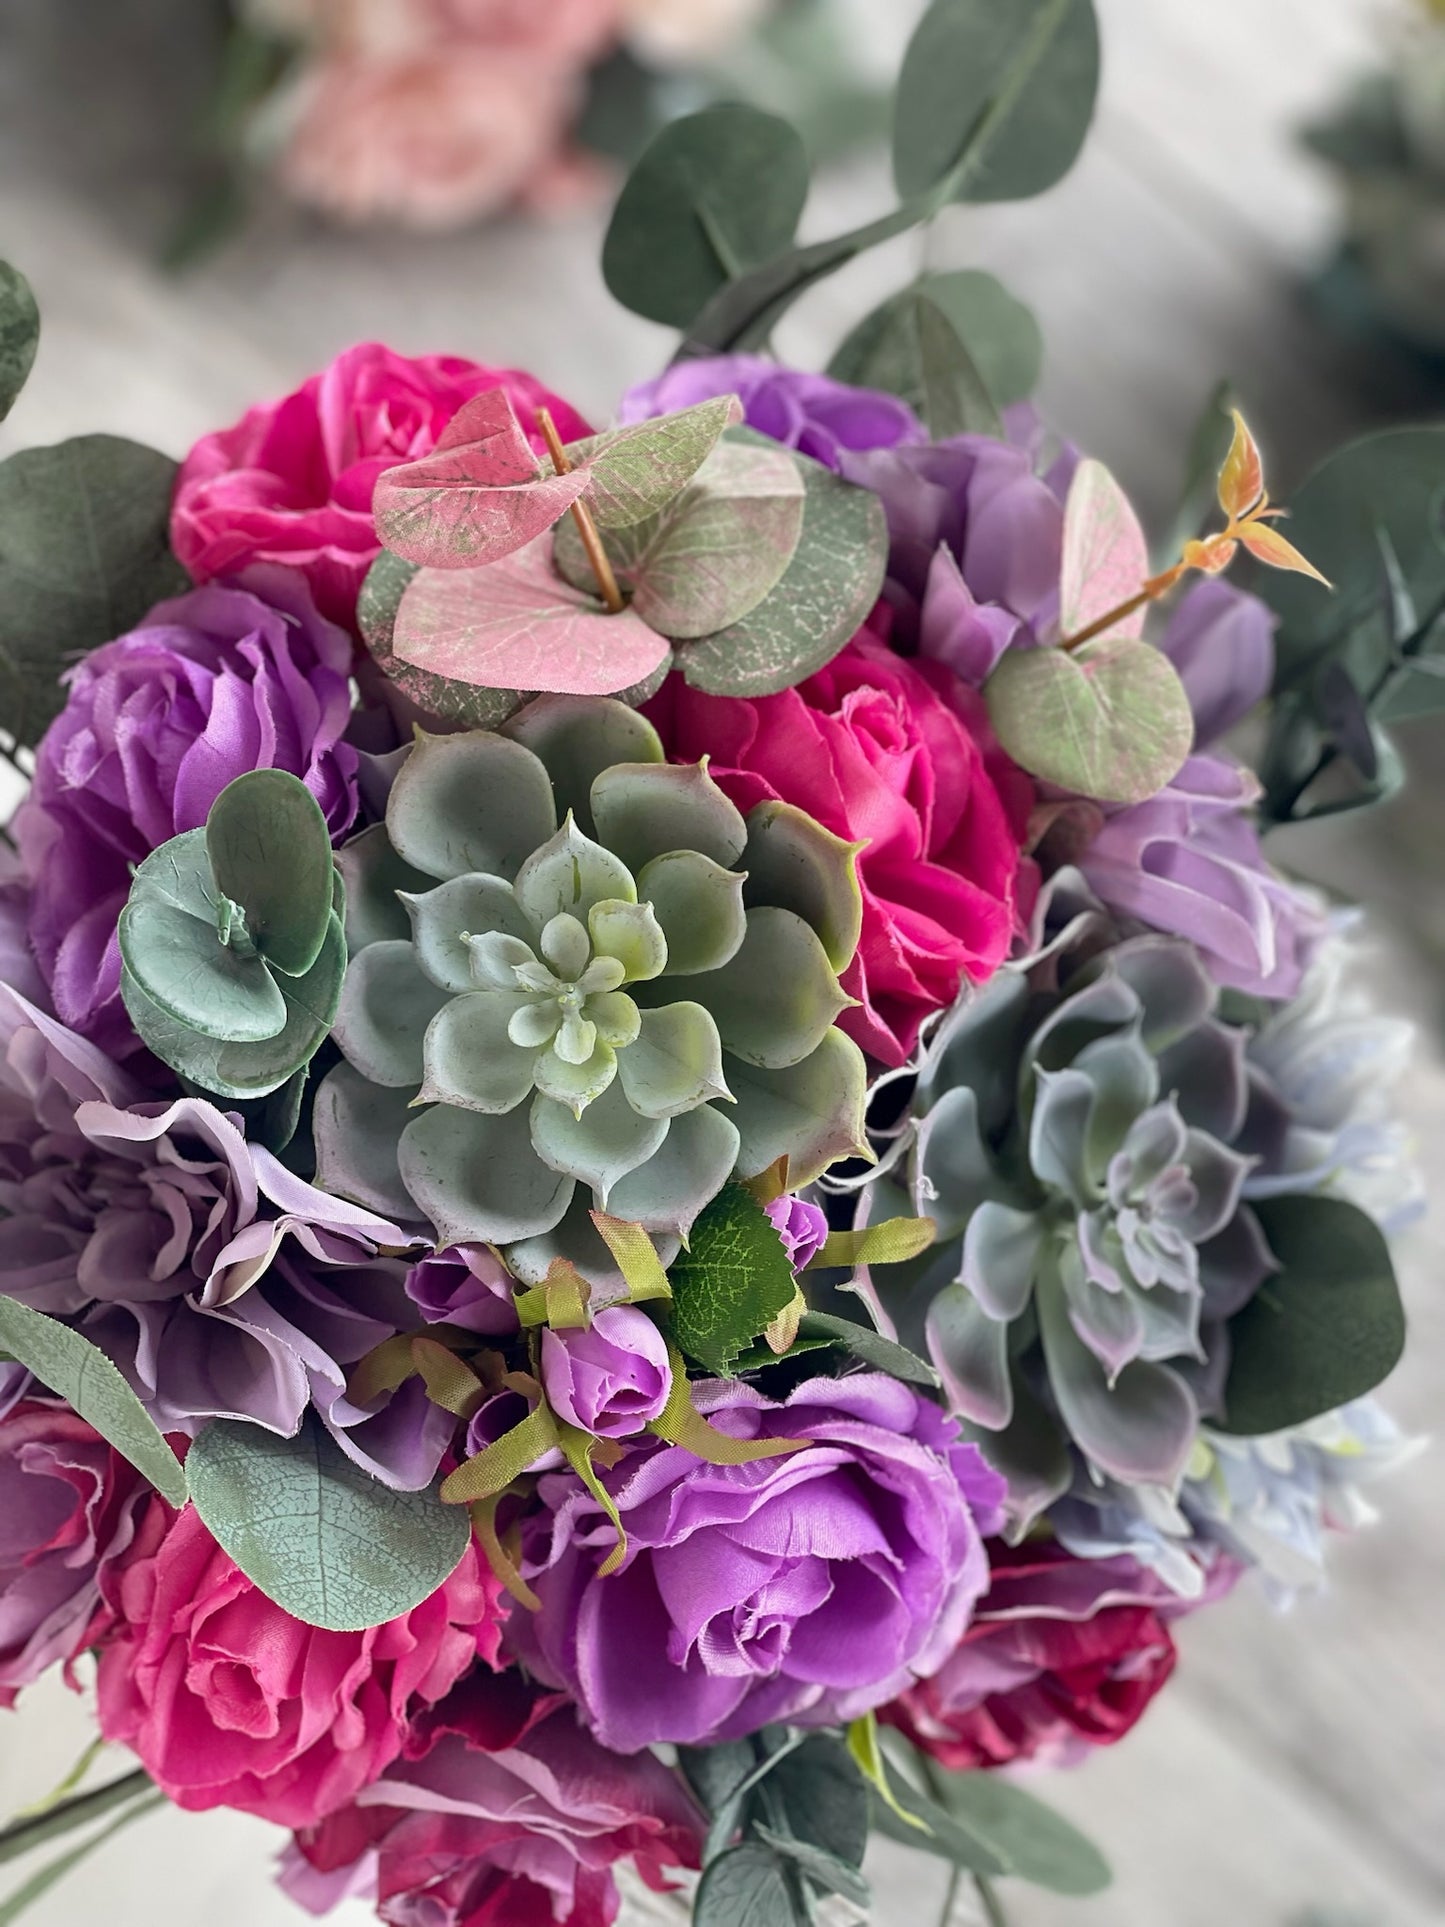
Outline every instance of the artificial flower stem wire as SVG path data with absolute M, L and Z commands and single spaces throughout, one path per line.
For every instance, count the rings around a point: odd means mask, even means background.
M 1140 609 L 1159 599 L 1174 587 L 1186 570 L 1186 565 L 1181 563 L 1146 581 L 1138 593 L 1102 615 L 1082 630 L 1063 639 L 1059 646 L 1064 651 L 1072 651 L 1105 632 Z
M 137 1769 L 114 1781 L 68 1799 L 40 1814 L 21 1819 L 0 1830 L 0 1863 L 10 1860 L 74 1829 L 87 1824 L 147 1791 L 152 1785 L 150 1777 L 143 1769 Z
M 623 612 L 625 602 L 590 510 L 579 500 L 572 505 L 571 512 L 607 608 L 613 614 Z M 537 422 L 558 476 L 569 473 L 572 468 L 549 410 L 544 407 L 538 410 Z

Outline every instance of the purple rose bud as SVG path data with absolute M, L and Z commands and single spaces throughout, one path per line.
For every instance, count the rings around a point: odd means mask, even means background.
M 803 1270 L 823 1247 L 829 1232 L 826 1215 L 820 1207 L 796 1195 L 786 1194 L 765 1207 L 765 1214 L 776 1229 L 795 1272 Z
M 672 1376 L 665 1342 L 651 1318 L 633 1306 L 606 1307 L 595 1315 L 591 1329 L 542 1332 L 541 1374 L 549 1404 L 559 1420 L 602 1438 L 629 1438 L 662 1413 L 670 1393 Z
M 405 1291 L 427 1322 L 452 1324 L 484 1336 L 509 1336 L 518 1330 L 513 1281 L 498 1258 L 486 1247 L 460 1244 L 428 1256 L 410 1268 L 405 1281 Z

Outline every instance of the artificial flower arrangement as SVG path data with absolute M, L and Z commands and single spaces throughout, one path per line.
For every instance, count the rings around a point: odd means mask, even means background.
M 1342 199 L 1342 236 L 1335 257 L 1317 283 L 1326 312 L 1359 334 L 1388 338 L 1434 361 L 1445 355 L 1445 326 L 1440 319 L 1445 288 L 1445 7 L 1440 0 L 1406 0 L 1404 5 L 1382 16 L 1382 60 L 1378 69 L 1362 76 L 1343 101 L 1304 130 L 1305 143 L 1338 177 Z
M 1287 538 L 1245 421 L 1230 419 L 1175 551 L 1153 561 L 1123 491 L 1028 406 L 1037 342 L 1025 310 L 985 275 L 926 277 L 864 321 L 821 375 L 767 357 L 772 324 L 824 272 L 957 200 L 1041 192 L 1069 166 L 1089 124 L 1099 52 L 1089 0 L 1038 0 L 1004 34 L 975 0 L 935 0 L 899 81 L 896 213 L 853 235 L 794 245 L 808 174 L 790 127 L 749 107 L 714 108 L 661 134 L 620 197 L 606 251 L 614 291 L 686 331 L 679 357 L 599 434 L 528 374 L 366 346 L 172 462 L 105 435 L 12 455 L 0 468 L 0 669 L 6 725 L 31 777 L 0 878 L 0 1463 L 10 1520 L 0 1558 L 0 1688 L 11 1701 L 51 1666 L 95 1685 L 99 1733 L 140 1765 L 0 1831 L 3 1858 L 102 1817 L 229 1805 L 290 1830 L 282 1881 L 313 1912 L 364 1894 L 395 1927 L 608 1927 L 621 1867 L 684 1892 L 698 1927 L 811 1921 L 829 1893 L 865 1911 L 870 1830 L 949 1861 L 1001 1920 L 1003 1881 L 1087 1894 L 1108 1880 L 1101 1854 L 1000 1768 L 1071 1763 L 1126 1735 L 1175 1667 L 1174 1625 L 1254 1573 L 1282 1596 L 1318 1578 L 1326 1536 L 1367 1516 L 1360 1485 L 1403 1449 L 1372 1393 L 1402 1351 L 1404 1322 L 1386 1236 L 1417 1204 L 1389 1086 L 1408 1041 L 1351 990 L 1338 918 L 1269 867 L 1260 830 L 1389 791 L 1389 719 L 1438 697 L 1440 431 L 1378 436 L 1335 457 L 1298 491 Z M 21 389 L 39 322 L 21 275 L 0 281 L 0 401 Z M 1259 775 L 1222 745 L 1256 711 Z M 36 1875 L 5 1917 L 63 1873 L 90 1838 Z M 1225 579 L 1247 553 L 1259 593 Z
M 204 124 L 211 180 L 178 238 L 180 251 L 193 250 L 238 216 L 249 174 L 270 174 L 291 198 L 347 225 L 391 222 L 423 230 L 450 229 L 510 210 L 548 214 L 603 198 L 617 162 L 630 163 L 663 122 L 720 96 L 785 107 L 801 119 L 814 150 L 831 151 L 882 130 L 877 91 L 855 52 L 834 0 L 490 0 L 231 0 L 214 101 Z

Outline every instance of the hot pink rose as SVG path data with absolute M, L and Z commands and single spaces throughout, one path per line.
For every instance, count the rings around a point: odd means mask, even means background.
M 952 1003 L 964 981 L 983 982 L 1007 957 L 1032 895 L 1033 873 L 1019 855 L 1033 795 L 1032 786 L 994 744 L 981 700 L 943 666 L 926 660 L 905 661 L 867 628 L 825 668 L 793 690 L 754 700 L 704 696 L 674 675 L 648 710 L 676 761 L 712 756 L 711 774 L 744 813 L 764 800 L 779 799 L 798 806 L 841 838 L 865 845 L 857 861 L 864 916 L 858 952 L 841 983 L 860 1002 L 839 1023 L 871 1056 L 892 1067 L 907 1061 L 926 1016 Z
M 102 1601 L 100 1575 L 129 1549 L 149 1488 L 139 1474 L 75 1413 L 47 1403 L 26 1401 L 0 1422 L 0 1705 L 12 1705 L 19 1689 L 32 1683 L 54 1664 L 73 1660 L 101 1637 L 110 1616 Z
M 356 1634 L 320 1631 L 296 1621 L 258 1591 L 217 1544 L 192 1508 L 177 1514 L 156 1499 L 131 1552 L 106 1588 L 120 1625 L 101 1657 L 98 1685 L 99 1721 L 105 1738 L 129 1745 L 171 1800 L 189 1811 L 231 1806 L 288 1827 L 310 1827 L 352 1800 L 400 1756 L 409 1718 L 443 1697 L 480 1656 L 488 1665 L 496 1661 L 502 1612 L 500 1588 L 473 1546 L 454 1575 L 424 1603 L 388 1625 Z
M 285 564 L 305 574 L 323 615 L 352 626 L 358 590 L 379 549 L 371 512 L 376 478 L 387 468 L 427 453 L 465 400 L 500 385 L 529 426 L 541 406 L 549 407 L 565 440 L 585 436 L 589 427 L 573 409 L 524 372 L 486 367 L 458 357 L 405 357 L 377 344 L 361 344 L 346 351 L 291 396 L 250 410 L 232 427 L 204 437 L 192 448 L 181 468 L 172 513 L 171 539 L 180 560 L 198 581 L 235 574 L 257 559 Z

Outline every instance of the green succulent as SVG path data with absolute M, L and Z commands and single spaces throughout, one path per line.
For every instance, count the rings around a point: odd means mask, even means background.
M 863 1144 L 864 1061 L 834 1022 L 850 1001 L 838 983 L 856 948 L 861 915 L 852 848 L 788 805 L 760 804 L 745 820 L 701 765 L 667 765 L 656 731 L 635 711 L 613 700 L 543 696 L 497 731 L 418 737 L 395 779 L 384 824 L 363 833 L 340 856 L 350 887 L 350 963 L 334 1033 L 346 1060 L 320 1089 L 315 1121 L 322 1182 L 360 1200 L 430 1220 L 442 1242 L 481 1241 L 508 1247 L 520 1276 L 538 1279 L 559 1254 L 594 1272 L 607 1261 L 587 1214 L 592 1203 L 676 1242 L 732 1175 L 753 1176 L 787 1154 L 792 1182 L 804 1183 Z

